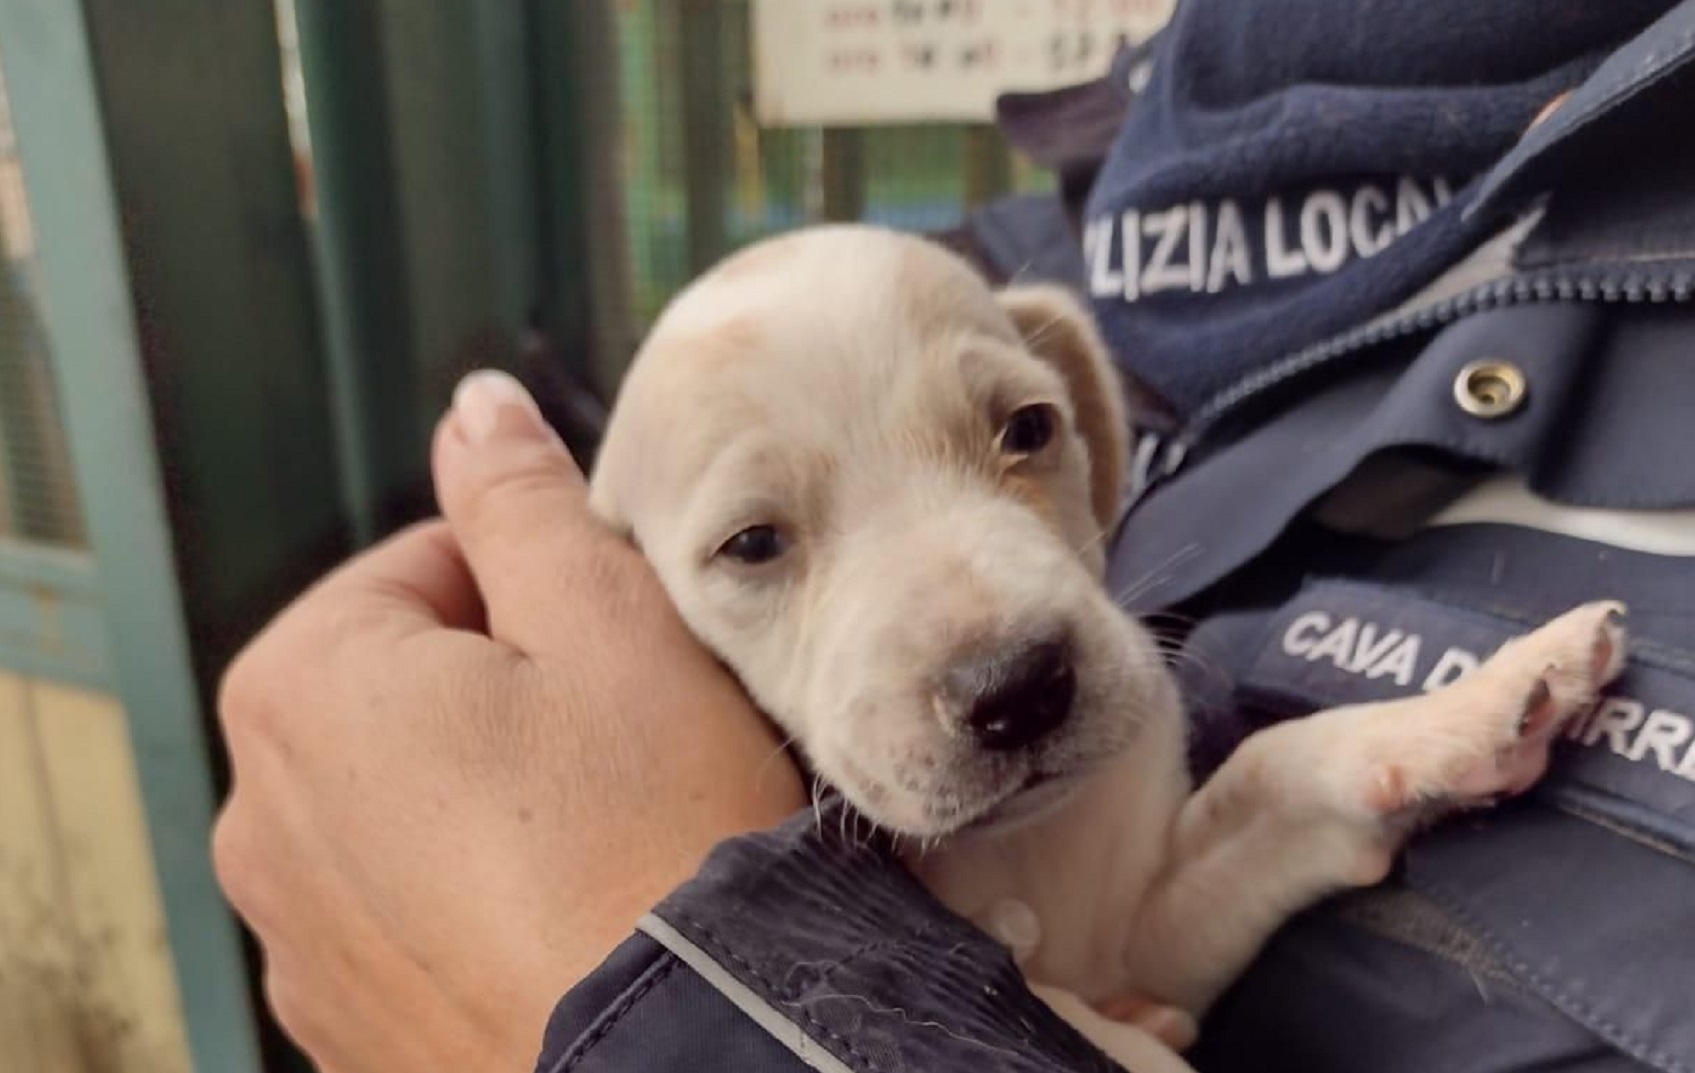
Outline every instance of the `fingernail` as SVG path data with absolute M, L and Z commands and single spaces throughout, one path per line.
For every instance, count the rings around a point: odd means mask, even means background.
M 517 379 L 499 369 L 484 369 L 470 373 L 462 379 L 454 391 L 452 407 L 463 435 L 473 445 L 485 444 L 501 433 L 531 436 L 546 434 L 547 428 L 536 402 Z

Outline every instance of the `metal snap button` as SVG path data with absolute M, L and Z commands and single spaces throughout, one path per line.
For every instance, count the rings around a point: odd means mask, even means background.
M 1497 419 L 1514 413 L 1523 405 L 1528 387 L 1524 374 L 1515 364 L 1499 359 L 1484 359 L 1467 364 L 1459 373 L 1454 384 L 1454 397 L 1460 408 L 1470 415 L 1486 419 Z
M 1131 67 L 1128 72 L 1127 81 L 1127 86 L 1132 95 L 1138 95 L 1146 88 L 1151 79 L 1153 72 L 1151 60 L 1142 60 Z

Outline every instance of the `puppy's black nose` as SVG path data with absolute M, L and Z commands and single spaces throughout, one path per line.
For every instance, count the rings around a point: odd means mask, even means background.
M 1011 751 L 1028 746 L 1058 728 L 1069 716 L 1076 693 L 1076 676 L 1068 644 L 1058 639 L 1022 643 L 961 664 L 948 671 L 943 685 L 949 697 L 964 710 L 964 725 L 982 748 L 993 751 Z

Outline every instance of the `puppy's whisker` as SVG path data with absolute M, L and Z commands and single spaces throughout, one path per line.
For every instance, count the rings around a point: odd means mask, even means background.
M 1113 593 L 1114 602 L 1123 606 L 1153 591 L 1170 580 L 1177 568 L 1201 553 L 1203 545 L 1193 542 L 1180 548 L 1165 560 L 1151 569 L 1141 577 L 1133 580 L 1121 589 Z
M 1169 665 L 1173 671 L 1182 668 L 1190 668 L 1204 680 L 1209 680 L 1222 686 L 1229 687 L 1234 683 L 1235 677 L 1225 668 L 1208 656 L 1196 652 L 1190 649 L 1179 649 L 1169 653 Z
M 1026 345 L 1034 349 L 1039 347 L 1041 343 L 1045 341 L 1048 335 L 1055 328 L 1066 322 L 1065 316 L 1057 314 L 1047 321 L 1039 325 L 1028 333 L 1025 340 Z
M 1218 669 L 1216 665 L 1209 656 L 1198 653 L 1190 649 L 1173 649 L 1162 652 L 1162 658 L 1168 665 L 1176 667 L 1183 666 L 1201 669 Z
M 845 841 L 855 849 L 861 848 L 860 837 L 860 828 L 862 815 L 857 808 L 849 802 L 843 812 Z
M 1080 556 L 1085 554 L 1097 547 L 1106 543 L 1111 534 L 1109 530 L 1103 530 L 1076 548 L 1076 553 Z
M 877 828 L 876 822 L 856 807 L 853 807 L 852 812 L 851 832 L 850 836 L 854 848 L 859 849 L 868 848 Z M 870 827 L 870 835 L 862 835 L 862 821 Z
M 812 807 L 815 818 L 816 833 L 821 839 L 824 831 L 823 806 L 822 802 L 826 791 L 822 774 L 814 774 L 812 781 Z
M 1156 626 L 1168 624 L 1170 628 L 1181 629 L 1188 629 L 1198 625 L 1197 620 L 1193 617 L 1169 611 L 1154 611 L 1138 615 L 1139 620 L 1145 625 Z
M 795 744 L 797 740 L 796 736 L 791 734 L 783 739 L 766 757 L 756 771 L 755 778 L 756 785 L 764 777 L 772 762 L 787 751 L 789 747 Z
M 1191 542 L 1182 546 L 1147 572 L 1139 579 L 1134 580 L 1123 588 L 1120 598 L 1126 600 L 1131 599 L 1166 581 L 1175 570 L 1200 554 L 1204 550 L 1200 542 Z

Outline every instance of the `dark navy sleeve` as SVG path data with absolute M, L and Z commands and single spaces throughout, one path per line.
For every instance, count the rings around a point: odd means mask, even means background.
M 887 851 L 841 836 L 832 818 L 820 824 L 810 812 L 774 831 L 727 841 L 711 855 L 695 878 L 664 900 L 599 968 L 562 999 L 549 1022 L 537 1073 L 612 1071 L 734 1073 L 953 1071 L 1039 1073 L 1110 1071 L 1116 1067 L 1030 993 L 1005 949 L 937 903 Z

